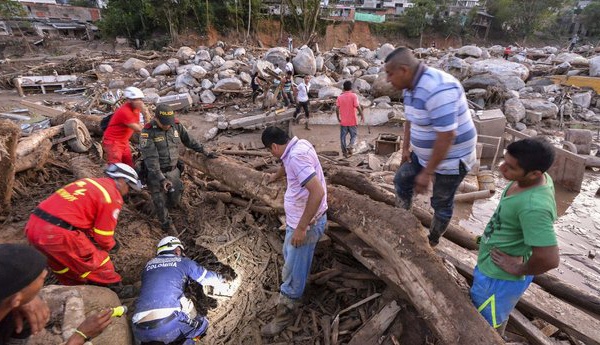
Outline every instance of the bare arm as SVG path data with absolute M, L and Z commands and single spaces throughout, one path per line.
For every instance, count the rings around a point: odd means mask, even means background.
M 140 131 L 144 128 L 143 127 L 140 123 L 129 123 L 131 124 L 127 124 L 126 126 L 132 129 L 137 132 L 142 132 Z
M 491 255 L 493 262 L 502 269 L 507 272 L 516 276 L 527 275 L 538 275 L 546 272 L 554 268 L 558 267 L 560 260 L 558 246 L 550 246 L 546 247 L 532 247 L 532 255 L 527 262 L 521 262 L 523 261 L 522 257 L 514 257 L 504 253 L 497 249 L 492 250 Z
M 361 118 L 361 122 L 364 122 L 364 115 L 362 106 L 359 103 L 359 106 L 357 108 L 359 115 Z
M 281 165 L 277 171 L 276 173 L 270 174 L 269 173 L 269 178 L 268 183 L 271 183 L 278 180 L 284 176 L 285 176 L 285 170 L 283 165 Z
M 313 176 L 305 185 L 309 192 L 309 194 L 306 206 L 292 237 L 292 245 L 299 246 L 303 244 L 309 225 L 317 213 L 325 193 L 321 184 L 316 176 Z
M 340 115 L 339 107 L 336 107 L 335 109 L 338 122 L 341 122 Z

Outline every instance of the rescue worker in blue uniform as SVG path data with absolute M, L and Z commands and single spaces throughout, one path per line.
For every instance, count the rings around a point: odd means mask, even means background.
M 185 257 L 183 252 L 184 247 L 178 238 L 168 235 L 157 244 L 157 256 L 148 262 L 142 275 L 142 284 L 139 298 L 136 302 L 136 312 L 132 317 L 134 337 L 143 344 L 150 342 L 162 342 L 166 344 L 184 341 L 183 345 L 197 344 L 201 336 L 205 334 L 208 326 L 208 320 L 203 316 L 197 314 L 192 301 L 183 294 L 188 282 L 192 280 L 203 285 L 220 286 L 227 282 L 220 274 L 207 270 L 194 261 Z
M 173 236 L 178 234 L 169 215 L 168 209 L 178 206 L 182 197 L 183 185 L 180 178 L 182 172 L 178 164 L 180 143 L 197 152 L 205 154 L 209 158 L 217 157 L 214 152 L 206 153 L 202 145 L 190 137 L 186 129 L 175 117 L 174 111 L 166 105 L 159 105 L 156 110 L 154 119 L 143 127 L 140 137 L 140 148 L 143 162 L 147 172 L 147 181 L 148 189 L 151 195 L 162 230 Z

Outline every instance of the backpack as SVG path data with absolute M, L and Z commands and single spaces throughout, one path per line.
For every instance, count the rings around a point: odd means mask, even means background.
M 114 113 L 112 113 L 110 114 L 105 116 L 100 122 L 100 128 L 103 134 L 105 132 L 109 125 L 111 119 Z

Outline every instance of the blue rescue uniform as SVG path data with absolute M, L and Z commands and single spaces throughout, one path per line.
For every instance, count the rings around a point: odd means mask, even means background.
M 223 282 L 223 278 L 217 273 L 207 270 L 193 260 L 172 254 L 165 254 L 157 256 L 148 262 L 142 275 L 142 285 L 140 295 L 136 303 L 136 313 L 133 317 L 133 332 L 136 339 L 142 342 L 160 341 L 167 344 L 176 341 L 186 340 L 185 344 L 194 344 L 193 339 L 201 336 L 205 333 L 209 323 L 204 316 L 191 317 L 185 305 L 191 302 L 183 294 L 188 281 L 192 280 L 204 285 L 217 285 Z

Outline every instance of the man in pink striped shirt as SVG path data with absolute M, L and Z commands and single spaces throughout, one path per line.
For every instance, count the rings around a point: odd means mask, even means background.
M 340 137 L 342 153 L 345 157 L 352 155 L 354 146 L 356 142 L 358 122 L 356 113 L 357 109 L 361 118 L 361 122 L 364 122 L 364 116 L 362 108 L 358 101 L 358 97 L 352 90 L 352 81 L 344 81 L 343 88 L 344 92 L 337 98 L 336 106 L 336 112 L 337 118 L 340 123 Z M 350 145 L 347 147 L 346 140 L 348 134 L 350 134 Z

